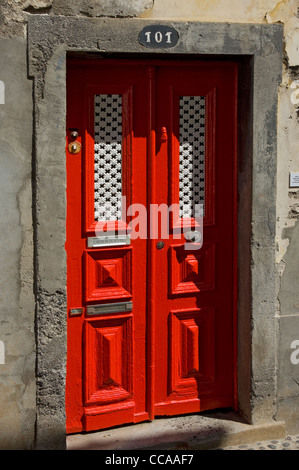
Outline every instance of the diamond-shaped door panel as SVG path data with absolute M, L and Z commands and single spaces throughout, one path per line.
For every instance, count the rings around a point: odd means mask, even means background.
M 115 299 L 132 297 L 131 286 L 131 248 L 122 249 L 96 250 L 87 250 L 85 258 L 85 292 L 86 302 L 91 301 Z
M 201 249 L 192 251 L 186 250 L 184 245 L 175 246 L 171 246 L 170 265 L 170 294 L 184 294 L 198 292 L 205 290 L 210 290 L 214 288 L 215 266 L 215 246 L 211 243 L 205 243 Z

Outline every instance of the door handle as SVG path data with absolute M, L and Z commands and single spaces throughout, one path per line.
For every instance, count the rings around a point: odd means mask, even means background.
M 187 232 L 184 235 L 185 240 L 189 242 L 199 243 L 201 241 L 202 237 L 201 232 L 197 231 L 193 231 L 191 230 Z

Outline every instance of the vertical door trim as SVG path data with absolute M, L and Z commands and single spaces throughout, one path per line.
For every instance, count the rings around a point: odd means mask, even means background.
M 148 236 L 147 244 L 148 248 L 147 269 L 148 274 L 147 291 L 147 304 L 148 308 L 147 315 L 148 324 L 147 347 L 149 356 L 148 369 L 148 407 L 149 419 L 154 420 L 155 394 L 155 294 L 153 288 L 155 284 L 154 274 L 155 272 L 154 266 L 155 258 L 154 254 L 155 246 L 155 241 Z M 148 177 L 147 186 L 148 190 L 147 213 L 147 226 L 149 231 L 151 224 L 149 208 L 154 201 L 155 161 L 156 144 L 155 121 L 155 86 L 156 82 L 155 67 L 150 66 L 147 68 L 148 84 L 148 97 L 149 101 L 148 106 L 149 111 L 148 126 Z

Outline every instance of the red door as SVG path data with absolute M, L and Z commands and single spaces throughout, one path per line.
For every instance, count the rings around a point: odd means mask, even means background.
M 237 69 L 234 63 L 158 61 L 71 60 L 68 67 L 67 142 L 67 249 L 68 345 L 66 396 L 67 428 L 68 433 L 93 430 L 152 419 L 156 416 L 198 412 L 209 409 L 235 406 L 235 364 L 236 220 L 236 115 Z

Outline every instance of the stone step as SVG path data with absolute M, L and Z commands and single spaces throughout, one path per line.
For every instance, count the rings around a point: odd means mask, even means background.
M 152 421 L 131 425 L 126 425 L 97 432 L 68 435 L 67 440 L 67 450 L 73 450 L 195 450 L 220 448 L 276 439 L 283 439 L 286 435 L 285 423 L 274 421 L 254 425 L 246 423 L 235 412 L 215 412 L 167 418 L 159 418 Z

